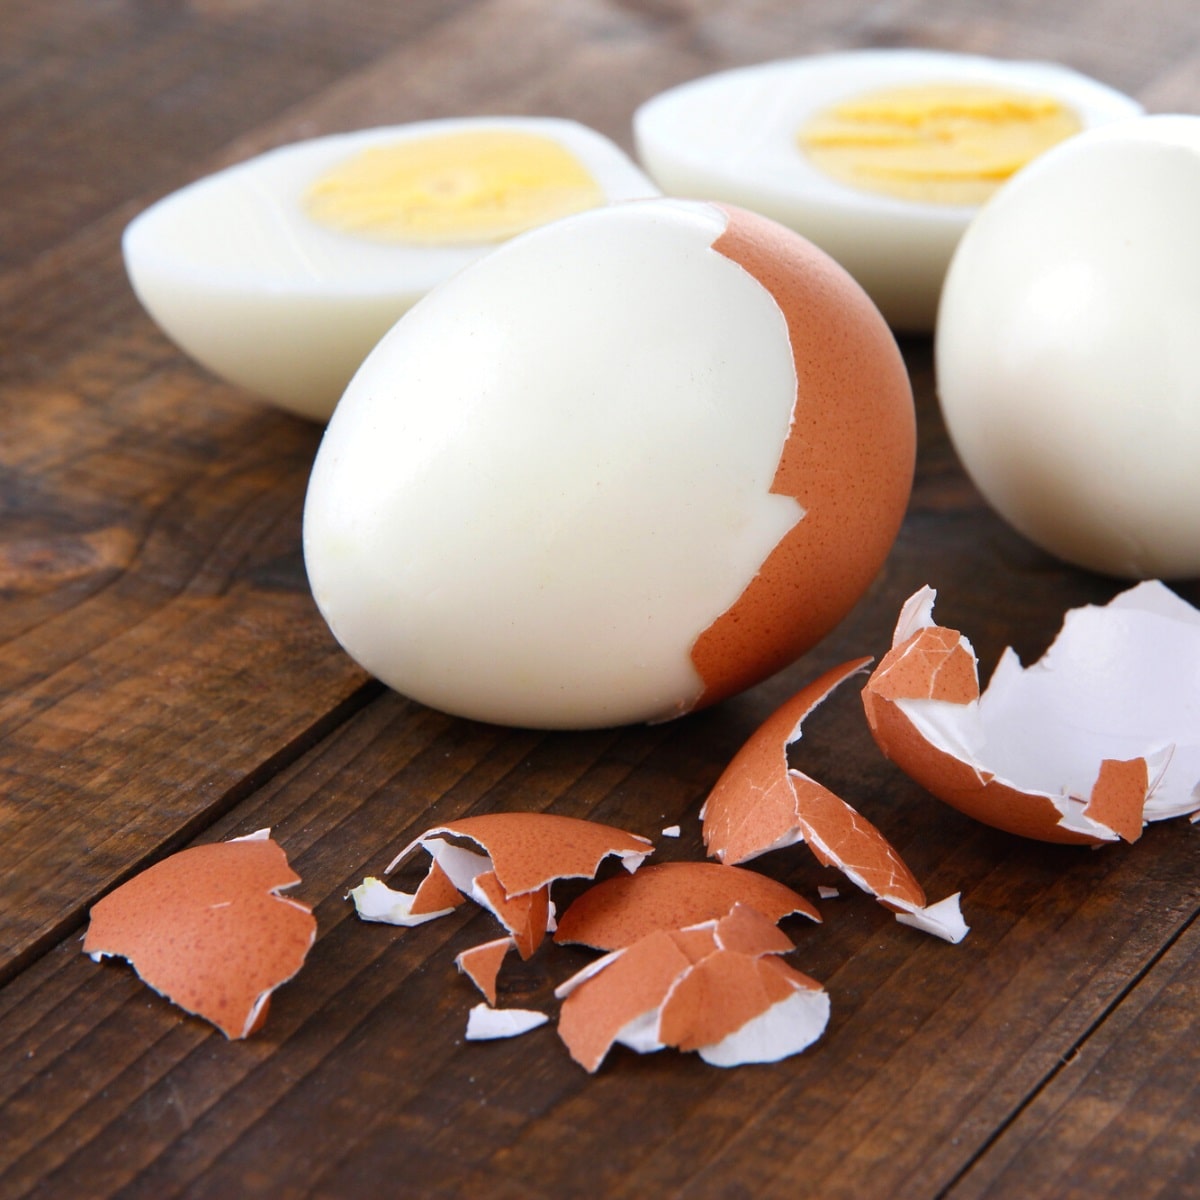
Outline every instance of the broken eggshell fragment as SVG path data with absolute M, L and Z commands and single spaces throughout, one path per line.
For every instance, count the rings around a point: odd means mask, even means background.
M 934 589 L 923 587 L 902 606 L 891 649 L 868 680 L 862 696 L 871 729 L 884 754 L 931 793 L 970 816 L 1004 831 L 1051 842 L 1096 845 L 1138 838 L 1145 822 L 1200 812 L 1200 613 L 1160 582 L 1150 580 L 1122 592 L 1106 606 L 1091 605 L 1069 611 L 1052 646 L 1027 669 L 1010 647 L 1004 651 L 984 692 L 979 691 L 977 658 L 966 636 L 933 623 Z
M 783 704 L 751 736 L 720 777 L 702 808 L 703 836 L 707 851 L 724 863 L 735 864 L 799 842 L 805 842 L 823 865 L 837 867 L 854 883 L 896 913 L 898 920 L 953 942 L 961 941 L 968 931 L 959 911 L 958 893 L 929 906 L 923 889 L 894 848 L 870 822 L 827 788 L 788 765 L 787 748 L 800 738 L 803 721 L 839 684 L 867 667 L 871 660 L 865 657 L 831 669 Z
M 594 821 L 537 812 L 504 812 L 464 818 L 428 829 L 396 856 L 384 872 L 388 874 L 418 848 L 424 848 L 432 859 L 425 881 L 412 893 L 396 891 L 371 876 L 349 893 L 361 918 L 401 925 L 414 925 L 452 910 L 454 897 L 468 896 L 497 916 L 524 958 L 530 957 L 555 922 L 549 887 L 555 879 L 593 878 L 605 858 L 616 855 L 628 871 L 635 872 L 654 847 L 648 839 Z M 455 843 L 451 838 L 473 843 L 479 851 Z
M 309 907 L 279 894 L 300 882 L 283 851 L 265 829 L 245 837 L 188 848 L 158 862 L 109 893 L 93 907 L 82 950 L 97 961 L 110 955 L 126 958 L 146 984 L 178 1006 L 213 1023 L 230 1039 L 241 1039 L 256 1031 L 265 1019 L 271 992 L 297 974 L 315 938 L 316 923 Z
M 555 991 L 563 1001 L 558 1030 L 571 1055 L 590 1072 L 597 1070 L 614 1044 L 623 1044 L 641 1054 L 671 1046 L 698 1053 L 706 1061 L 719 1066 L 775 1061 L 806 1048 L 824 1032 L 829 1016 L 829 996 L 816 982 L 776 958 L 794 947 L 769 918 L 751 906 L 735 904 L 724 917 L 677 929 L 657 929 L 582 969 Z
M 456 956 L 455 963 L 461 973 L 466 974 L 485 996 L 489 1004 L 494 1007 L 497 1001 L 497 978 L 504 959 L 515 944 L 511 935 L 470 948 Z
M 725 916 L 736 903 L 753 909 L 775 923 L 789 915 L 799 914 L 820 923 L 817 908 L 789 887 L 755 871 L 709 862 L 682 861 L 653 864 L 629 876 L 616 876 L 588 889 L 573 902 L 559 921 L 554 941 L 586 945 L 595 949 L 614 950 L 628 946 L 652 933 L 681 929 Z
M 465 1039 L 471 1041 L 494 1040 L 518 1036 L 547 1023 L 549 1019 L 548 1015 L 537 1010 L 515 1009 L 497 1009 L 481 1002 L 469 1011 Z

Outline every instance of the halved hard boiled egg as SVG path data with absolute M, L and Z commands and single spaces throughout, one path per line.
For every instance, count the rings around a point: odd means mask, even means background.
M 743 689 L 789 663 L 831 629 L 867 588 L 892 544 L 907 505 L 914 460 L 914 414 L 907 372 L 893 337 L 867 296 L 837 264 L 803 238 L 759 216 L 705 202 L 657 199 L 592 209 L 517 237 L 434 291 L 396 324 L 359 369 L 328 426 L 311 475 L 304 516 L 304 554 L 315 599 L 337 639 L 357 661 L 395 689 L 438 709 L 491 722 L 548 727 L 591 727 L 670 718 Z
M 959 237 L 982 201 L 1002 182 L 1051 145 L 1079 131 L 1142 111 L 1134 100 L 1068 68 L 1051 63 L 1009 61 L 932 50 L 902 49 L 833 53 L 760 64 L 701 78 L 664 92 L 639 108 L 633 121 L 638 155 L 653 178 L 670 194 L 727 201 L 764 214 L 804 234 L 845 266 L 869 293 L 893 327 L 916 332 L 932 329 L 943 274 Z
M 657 190 L 619 148 L 601 135 L 572 121 L 547 118 L 492 117 L 439 120 L 332 135 L 287 145 L 197 181 L 157 202 L 131 222 L 122 238 L 125 261 L 134 290 L 151 316 L 184 351 L 216 374 L 307 418 L 326 419 L 359 364 L 382 334 L 428 290 L 514 234 L 569 214 L 618 200 L 656 195 Z

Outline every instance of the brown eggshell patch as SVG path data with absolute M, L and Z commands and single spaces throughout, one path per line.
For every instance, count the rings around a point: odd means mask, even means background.
M 790 997 L 795 988 L 787 976 L 776 969 L 774 960 L 732 951 L 718 950 L 691 968 L 676 984 L 664 1002 L 660 1016 L 659 1035 L 663 1042 L 684 1051 L 694 1051 L 722 1041 L 768 1009 Z M 806 986 L 819 987 L 815 982 L 804 977 Z
M 390 872 L 418 846 L 433 837 L 451 835 L 473 841 L 487 853 L 500 884 L 509 897 L 536 890 L 556 879 L 593 877 L 606 856 L 617 855 L 633 870 L 653 850 L 650 840 L 604 824 L 583 819 L 536 812 L 503 812 L 459 819 L 426 831 L 397 856 L 386 870 Z
M 627 1027 L 640 1018 L 653 1017 L 657 1025 L 657 1011 L 677 979 L 690 967 L 692 959 L 679 948 L 669 931 L 658 931 L 592 965 L 560 987 L 557 992 L 564 996 L 559 1016 L 558 1032 L 572 1057 L 591 1073 L 597 1070 L 610 1049 Z M 651 1040 L 646 1049 L 657 1048 Z
M 796 823 L 801 836 L 822 864 L 839 869 L 863 889 L 890 906 L 899 905 L 905 909 L 926 907 L 925 891 L 896 851 L 877 829 L 848 804 L 826 788 L 798 772 L 790 772 L 796 795 Z
M 1024 668 L 1011 650 L 1005 650 L 985 690 L 979 690 L 977 660 L 966 637 L 933 623 L 934 589 L 922 588 L 904 604 L 890 649 L 868 681 L 862 697 L 871 731 L 884 754 L 927 790 L 968 815 L 1007 832 L 1051 842 L 1091 845 L 1138 838 L 1144 823 L 1200 811 L 1200 613 L 1160 583 L 1151 580 L 1122 592 L 1106 605 L 1069 610 L 1053 644 L 1038 662 Z
M 554 940 L 559 943 L 578 943 L 607 951 L 628 946 L 654 931 L 677 930 L 726 916 L 738 902 L 753 908 L 774 922 L 795 913 L 819 922 L 821 917 L 812 904 L 790 888 L 755 871 L 707 862 L 670 862 L 647 866 L 631 876 L 616 876 L 588 889 L 573 902 L 560 919 Z
M 480 945 L 462 952 L 454 959 L 459 971 L 467 975 L 483 994 L 493 1008 L 497 1001 L 497 978 L 503 962 L 514 943 L 512 937 L 504 937 Z
M 737 601 L 697 638 L 690 654 L 704 684 L 700 706 L 741 690 L 795 660 L 833 628 L 858 600 L 884 561 L 900 527 L 910 494 L 915 456 L 915 417 L 908 374 L 891 331 L 862 289 L 839 265 L 803 238 L 761 216 L 723 204 L 729 224 L 713 248 L 748 271 L 771 293 L 785 318 L 797 376 L 797 393 L 792 422 L 771 491 L 797 499 L 805 514 L 775 548 Z
M 775 921 L 749 904 L 738 903 L 724 916 L 715 921 L 712 930 L 712 939 L 715 947 L 749 955 L 782 954 L 791 951 L 794 947 L 792 942 L 777 926 Z
M 435 858 L 431 863 L 427 874 L 414 893 L 410 911 L 413 916 L 422 916 L 434 914 L 441 914 L 460 905 L 465 899 Z
M 494 872 L 486 872 L 474 878 L 474 897 L 488 907 L 510 934 L 522 959 L 529 959 L 542 942 L 549 923 L 549 889 L 548 884 L 536 891 L 510 895 L 505 892 Z
M 554 920 L 549 888 L 553 879 L 592 876 L 607 856 L 618 855 L 628 871 L 635 871 L 653 848 L 650 840 L 600 823 L 543 813 L 511 812 L 462 819 L 427 830 L 404 849 L 386 869 L 390 872 L 416 848 L 424 848 L 432 860 L 424 879 L 413 894 L 391 889 L 371 876 L 349 892 L 361 919 L 411 927 L 449 911 L 468 896 L 493 913 L 510 935 L 521 957 L 528 959 L 537 949 Z M 485 853 L 459 845 L 449 838 L 472 843 Z
M 271 992 L 298 972 L 315 938 L 316 923 L 309 908 L 278 893 L 299 883 L 281 847 L 262 831 L 261 835 L 193 847 L 169 856 L 116 889 L 93 906 L 82 950 L 94 958 L 117 956 L 127 959 L 144 982 L 178 1006 L 213 1023 L 230 1039 L 246 1037 L 264 1021 Z
M 965 705 L 979 697 L 977 662 L 968 642 L 955 630 L 932 626 L 917 632 L 901 645 L 889 651 L 873 675 L 872 691 L 883 699 L 920 698 L 937 699 Z
M 1142 833 L 1145 798 L 1150 788 L 1148 765 L 1143 757 L 1125 761 L 1110 759 L 1102 761 L 1097 779 L 1084 815 L 1110 828 L 1127 842 L 1134 842 Z
M 803 688 L 773 712 L 740 749 L 723 772 L 707 798 L 702 812 L 704 840 L 708 853 L 731 865 L 757 857 L 776 846 L 789 844 L 795 840 L 796 794 L 788 774 L 787 747 L 800 738 L 802 722 L 838 685 L 867 666 L 871 660 L 865 657 L 834 667 Z

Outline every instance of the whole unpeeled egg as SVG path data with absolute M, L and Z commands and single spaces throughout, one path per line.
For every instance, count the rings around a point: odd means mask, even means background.
M 905 366 L 885 321 L 850 276 L 807 241 L 762 217 L 704 202 L 656 199 L 610 206 L 557 221 L 512 240 L 432 292 L 390 330 L 355 375 L 325 433 L 311 476 L 304 516 L 304 551 L 314 598 L 338 640 L 362 666 L 402 693 L 447 712 L 509 725 L 592 727 L 669 718 L 733 693 L 780 669 L 823 636 L 855 603 L 885 558 L 903 517 L 912 478 L 915 436 L 912 398 Z
M 670 195 L 712 198 L 761 212 L 808 237 L 846 267 L 871 296 L 895 329 L 926 332 L 932 328 L 942 279 L 956 243 L 983 197 L 1054 139 L 1142 111 L 1135 100 L 1063 66 L 919 49 L 890 49 L 831 53 L 752 65 L 693 80 L 653 97 L 636 111 L 634 123 L 637 152 L 653 179 Z
M 658 193 L 616 144 L 572 120 L 495 117 L 446 119 L 325 136 L 287 145 L 203 178 L 157 202 L 131 222 L 122 239 L 126 265 L 134 290 L 151 316 L 186 353 L 216 374 L 307 418 L 326 419 L 359 363 L 397 318 L 434 286 L 518 231 L 594 205 Z
M 935 342 L 938 389 L 950 435 L 965 467 L 988 501 L 1026 537 L 1067 562 L 1128 578 L 1189 578 L 1200 571 L 1200 116 L 1158 115 L 1133 119 L 1079 136 L 1047 153 L 1016 177 L 987 204 L 963 238 L 948 273 Z

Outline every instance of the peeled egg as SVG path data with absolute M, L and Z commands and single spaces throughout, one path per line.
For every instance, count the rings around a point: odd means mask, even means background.
M 438 120 L 327 136 L 284 146 L 200 180 L 155 203 L 128 226 L 122 243 L 133 290 L 152 317 L 185 352 L 214 373 L 305 417 L 326 419 L 359 364 L 382 334 L 427 291 L 516 232 L 583 209 L 618 200 L 655 195 L 656 189 L 616 145 L 583 125 L 560 119 L 499 117 Z
M 932 329 L 942 279 L 955 245 L 979 204 L 996 186 L 1060 137 L 1142 111 L 1134 100 L 1068 68 L 1050 63 L 1010 61 L 930 50 L 904 49 L 833 53 L 748 66 L 691 81 L 651 99 L 635 112 L 634 128 L 638 155 L 655 181 L 670 194 L 724 200 L 764 214 L 804 234 L 845 266 L 869 293 L 893 327 L 916 332 Z
M 304 552 L 314 598 L 335 636 L 358 662 L 401 693 L 451 713 L 509 725 L 588 727 L 667 719 L 745 688 L 786 665 L 831 629 L 869 585 L 899 530 L 911 484 L 916 434 L 906 369 L 890 331 L 867 297 L 840 267 L 804 239 L 759 216 L 705 202 L 655 199 L 594 209 L 518 236 L 431 293 L 392 328 L 358 371 L 325 432 L 311 475 L 304 515 Z
M 938 389 L 949 432 L 966 469 L 989 502 L 1025 536 L 1061 559 L 1100 572 L 1127 578 L 1189 578 L 1200 574 L 1200 230 L 1200 116 L 1146 116 L 1082 135 L 1034 163 L 989 203 L 965 235 L 947 278 L 936 341 Z

